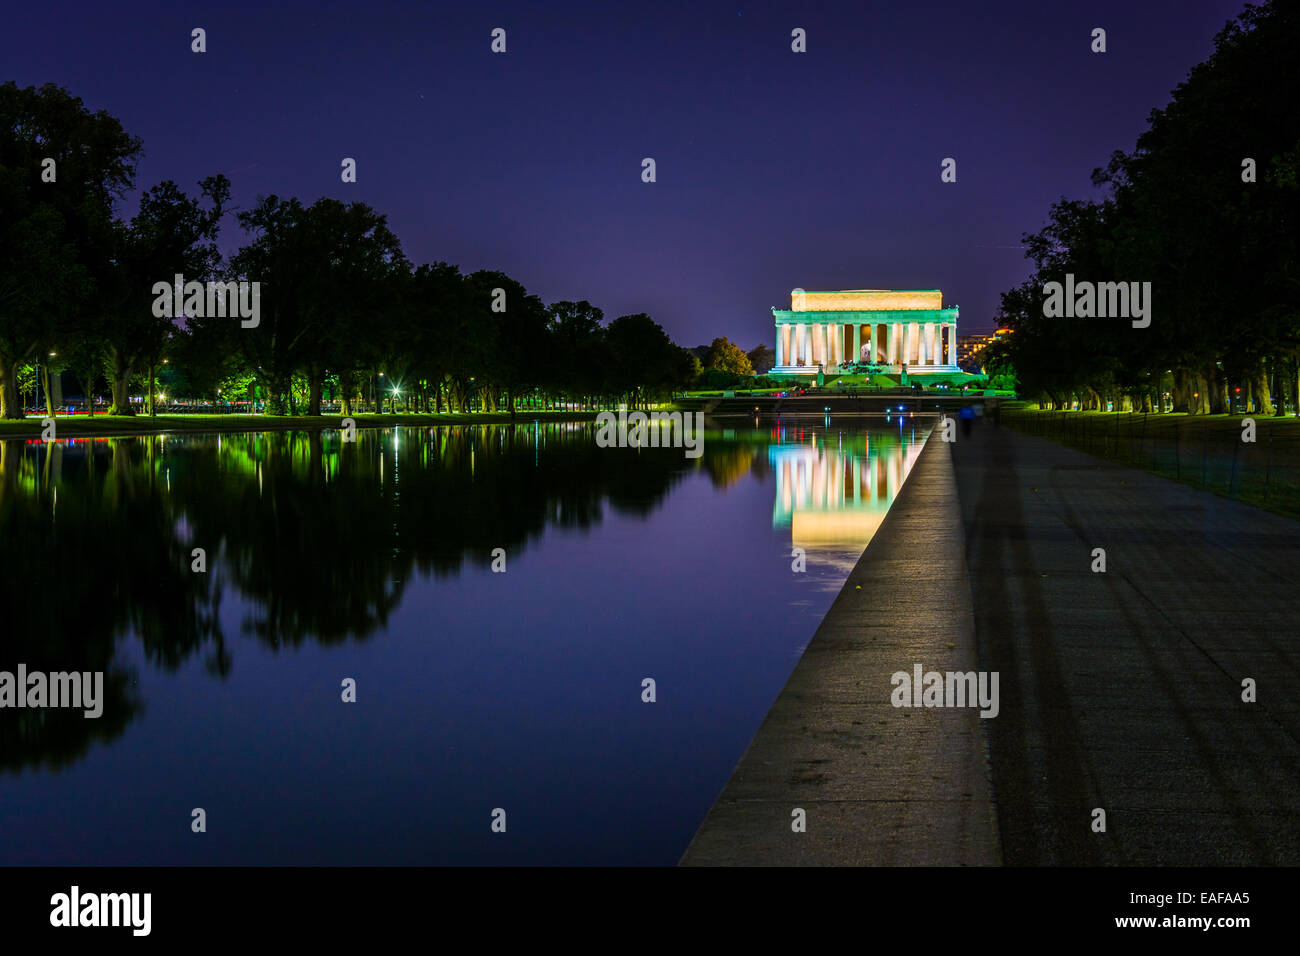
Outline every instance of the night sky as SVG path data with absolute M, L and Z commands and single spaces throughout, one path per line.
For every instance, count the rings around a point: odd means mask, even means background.
M 363 201 L 385 213 L 411 259 L 504 270 L 546 301 L 587 298 L 609 317 L 644 310 L 687 347 L 725 334 L 746 348 L 773 338 L 770 307 L 789 308 L 789 289 L 941 288 L 946 305 L 960 304 L 962 332 L 989 330 L 1000 292 L 1026 276 L 1019 236 L 1040 227 L 1056 198 L 1093 196 L 1088 174 L 1118 148 L 1131 149 L 1149 114 L 1211 49 L 1213 35 L 1244 7 L 1238 0 L 766 3 L 453 3 L 155 4 L 95 3 L 7 3 L 0 35 L 0 79 L 34 86 L 51 80 L 117 118 L 145 143 L 137 187 L 171 178 L 193 193 L 200 177 L 223 171 L 233 181 L 233 203 L 246 209 L 264 194 Z M 1106 28 L 1108 53 L 1090 53 L 1091 30 Z M 357 159 L 358 183 L 340 182 L 342 158 Z M 231 216 L 221 245 L 231 252 L 243 237 Z M 944 157 L 957 159 L 957 183 L 939 181 Z M 505 55 L 489 51 L 494 27 L 508 31 Z M 207 53 L 190 52 L 193 27 L 207 30 Z M 793 28 L 807 30 L 808 53 L 790 51 Z M 657 162 L 657 183 L 641 182 L 642 158 Z

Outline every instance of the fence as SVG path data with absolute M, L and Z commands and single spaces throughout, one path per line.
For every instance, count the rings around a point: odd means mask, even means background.
M 1092 454 L 1291 516 L 1300 517 L 1300 419 L 1292 417 L 1257 416 L 1250 418 L 1255 424 L 1254 441 L 1246 441 L 1242 417 L 1169 414 L 1042 411 L 1005 408 L 1000 419 L 1011 428 Z

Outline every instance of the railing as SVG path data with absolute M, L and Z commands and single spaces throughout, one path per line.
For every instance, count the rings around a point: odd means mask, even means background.
M 1293 417 L 1246 416 L 1254 424 L 1253 435 L 1241 416 L 1189 416 L 1184 414 L 1116 413 L 1003 409 L 1001 423 L 1025 433 L 1272 510 L 1300 517 L 1300 421 Z

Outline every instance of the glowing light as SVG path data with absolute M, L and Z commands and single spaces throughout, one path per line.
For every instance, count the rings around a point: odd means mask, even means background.
M 792 307 L 794 311 L 843 310 L 920 310 L 940 309 L 943 303 L 940 290 L 907 291 L 891 290 L 841 290 L 792 293 Z

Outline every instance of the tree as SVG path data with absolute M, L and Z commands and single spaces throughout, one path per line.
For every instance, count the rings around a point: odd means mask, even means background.
M 76 96 L 53 84 L 23 88 L 10 81 L 0 85 L 0 418 L 23 417 L 17 398 L 16 364 L 45 357 L 60 340 L 69 348 L 95 289 L 99 272 L 111 259 L 107 246 L 113 203 L 131 187 L 141 143 L 123 130 L 119 121 L 102 111 L 90 112 Z
M 223 174 L 203 179 L 199 187 L 211 205 L 206 209 L 168 180 L 143 193 L 138 213 L 129 224 L 117 223 L 114 231 L 116 254 L 104 290 L 104 324 L 96 331 L 104 346 L 106 368 L 112 395 L 110 414 L 130 416 L 129 389 L 134 373 L 144 371 L 146 407 L 154 415 L 155 375 L 165 347 L 181 316 L 155 314 L 155 283 L 173 283 L 177 274 L 189 281 L 205 282 L 215 278 L 220 256 L 215 244 L 220 221 L 230 194 L 230 182 Z
M 547 388 L 558 394 L 580 397 L 599 393 L 607 376 L 602 366 L 606 354 L 602 324 L 604 316 L 602 310 L 583 300 L 575 302 L 566 300 L 553 303 L 548 307 L 548 341 L 545 382 Z
M 161 362 L 167 391 L 208 398 L 243 393 L 251 378 L 268 411 L 320 413 L 324 389 L 339 393 L 346 414 L 367 380 L 384 380 L 385 393 L 406 396 L 407 405 L 469 408 L 473 401 L 511 410 L 540 392 L 605 403 L 618 395 L 640 404 L 688 385 L 699 374 L 700 362 L 643 313 L 622 316 L 605 326 L 603 312 L 586 301 L 545 304 L 513 278 L 492 269 L 466 275 L 443 261 L 413 269 L 382 215 L 364 204 L 321 199 L 307 207 L 297 198 L 264 197 L 236 217 L 248 239 L 223 269 L 216 242 L 231 186 L 223 175 L 206 178 L 193 198 L 168 179 L 145 191 L 131 220 L 114 216 L 114 205 L 133 184 L 140 144 L 106 113 L 92 113 L 58 86 L 21 89 L 9 82 L 0 87 L 0 416 L 21 417 L 19 371 L 28 369 L 51 403 L 53 361 L 77 374 L 89 398 L 103 374 L 108 378 L 114 414 L 133 414 L 129 392 L 142 381 L 152 415 Z M 243 282 L 259 284 L 258 323 L 244 326 L 239 315 L 208 314 L 216 290 L 203 289 L 201 310 L 184 303 L 182 317 L 160 308 L 159 283 L 171 288 L 177 275 L 186 283 Z M 716 361 L 752 374 L 752 364 L 733 344 L 718 340 Z M 754 355 L 771 362 L 762 346 Z
M 634 406 L 645 403 L 651 394 L 663 394 L 676 386 L 682 370 L 683 358 L 678 354 L 679 350 L 660 326 L 643 312 L 619 317 L 611 322 L 606 332 L 606 339 L 611 351 L 609 366 L 611 386 L 616 394 L 627 394 Z
M 400 332 L 403 342 L 394 344 L 384 362 L 390 365 L 394 360 L 394 353 L 400 349 L 410 353 L 409 373 L 424 391 L 432 393 L 435 412 L 441 412 L 446 382 L 456 374 L 460 358 L 455 337 L 461 330 L 461 321 L 469 308 L 467 282 L 456 266 L 441 262 L 419 266 L 414 272 L 409 283 L 404 312 L 407 321 Z
M 746 355 L 755 374 L 762 375 L 770 371 L 775 366 L 775 352 L 764 344 L 759 344 Z
M 704 364 L 705 368 L 716 369 L 739 375 L 754 375 L 754 369 L 748 356 L 737 346 L 724 337 L 714 338 L 709 348 L 708 356 Z
M 482 357 L 480 369 L 483 377 L 490 385 L 504 389 L 508 411 L 515 416 L 515 399 L 518 394 L 539 384 L 544 373 L 543 360 L 545 355 L 548 318 L 546 307 L 537 296 L 528 294 L 520 283 L 498 271 L 479 271 L 467 277 L 473 314 L 479 324 L 494 329 L 488 338 L 493 344 L 491 351 Z M 494 309 L 494 303 L 500 303 L 501 312 Z
M 318 340 L 308 343 L 303 352 L 308 383 L 308 415 L 320 415 L 322 381 L 328 368 L 342 381 L 353 382 L 374 354 L 373 345 L 385 346 L 395 365 L 397 353 L 410 351 L 392 340 L 391 333 L 400 327 L 401 295 L 410 282 L 410 265 L 402 252 L 400 242 L 388 227 L 386 217 L 361 202 L 345 205 L 332 199 L 320 199 L 306 210 L 305 223 L 313 234 L 312 246 L 316 271 L 315 278 L 306 288 L 304 305 L 310 308 L 322 333 Z
M 291 388 L 293 374 L 302 372 L 307 382 L 308 414 L 319 415 L 322 383 L 327 369 L 333 369 L 347 381 L 359 371 L 368 342 L 393 324 L 379 319 L 385 309 L 397 310 L 402 280 L 410 268 L 384 217 L 365 204 L 323 199 L 306 208 L 296 199 L 282 200 L 275 195 L 263 198 L 254 209 L 238 214 L 240 223 L 254 237 L 231 258 L 232 274 L 262 284 L 260 324 L 240 331 L 239 341 L 250 365 L 257 370 L 267 395 L 267 411 L 276 415 L 294 410 Z
M 1257 412 L 1269 413 L 1275 393 L 1294 403 L 1300 396 L 1300 282 L 1297 278 L 1300 138 L 1300 113 L 1294 93 L 1300 82 L 1295 50 L 1300 44 L 1300 10 L 1293 4 L 1271 2 L 1248 8 L 1217 35 L 1212 56 L 1192 69 L 1165 108 L 1153 111 L 1132 152 L 1116 152 L 1092 180 L 1109 194 L 1100 202 L 1061 201 L 1052 206 L 1047 227 L 1024 240 L 1035 269 L 1028 283 L 1003 294 L 1002 315 L 1015 332 L 1005 349 L 1025 391 L 1059 401 L 1076 398 L 1087 408 L 1102 407 L 1108 392 L 1118 408 L 1158 403 L 1168 373 L 1176 410 L 1197 414 L 1226 412 L 1230 382 L 1242 382 Z M 1045 319 L 1041 291 L 1044 282 L 1062 281 L 1068 272 L 1085 281 L 1149 281 L 1153 297 L 1150 326 L 1135 329 L 1126 321 Z

